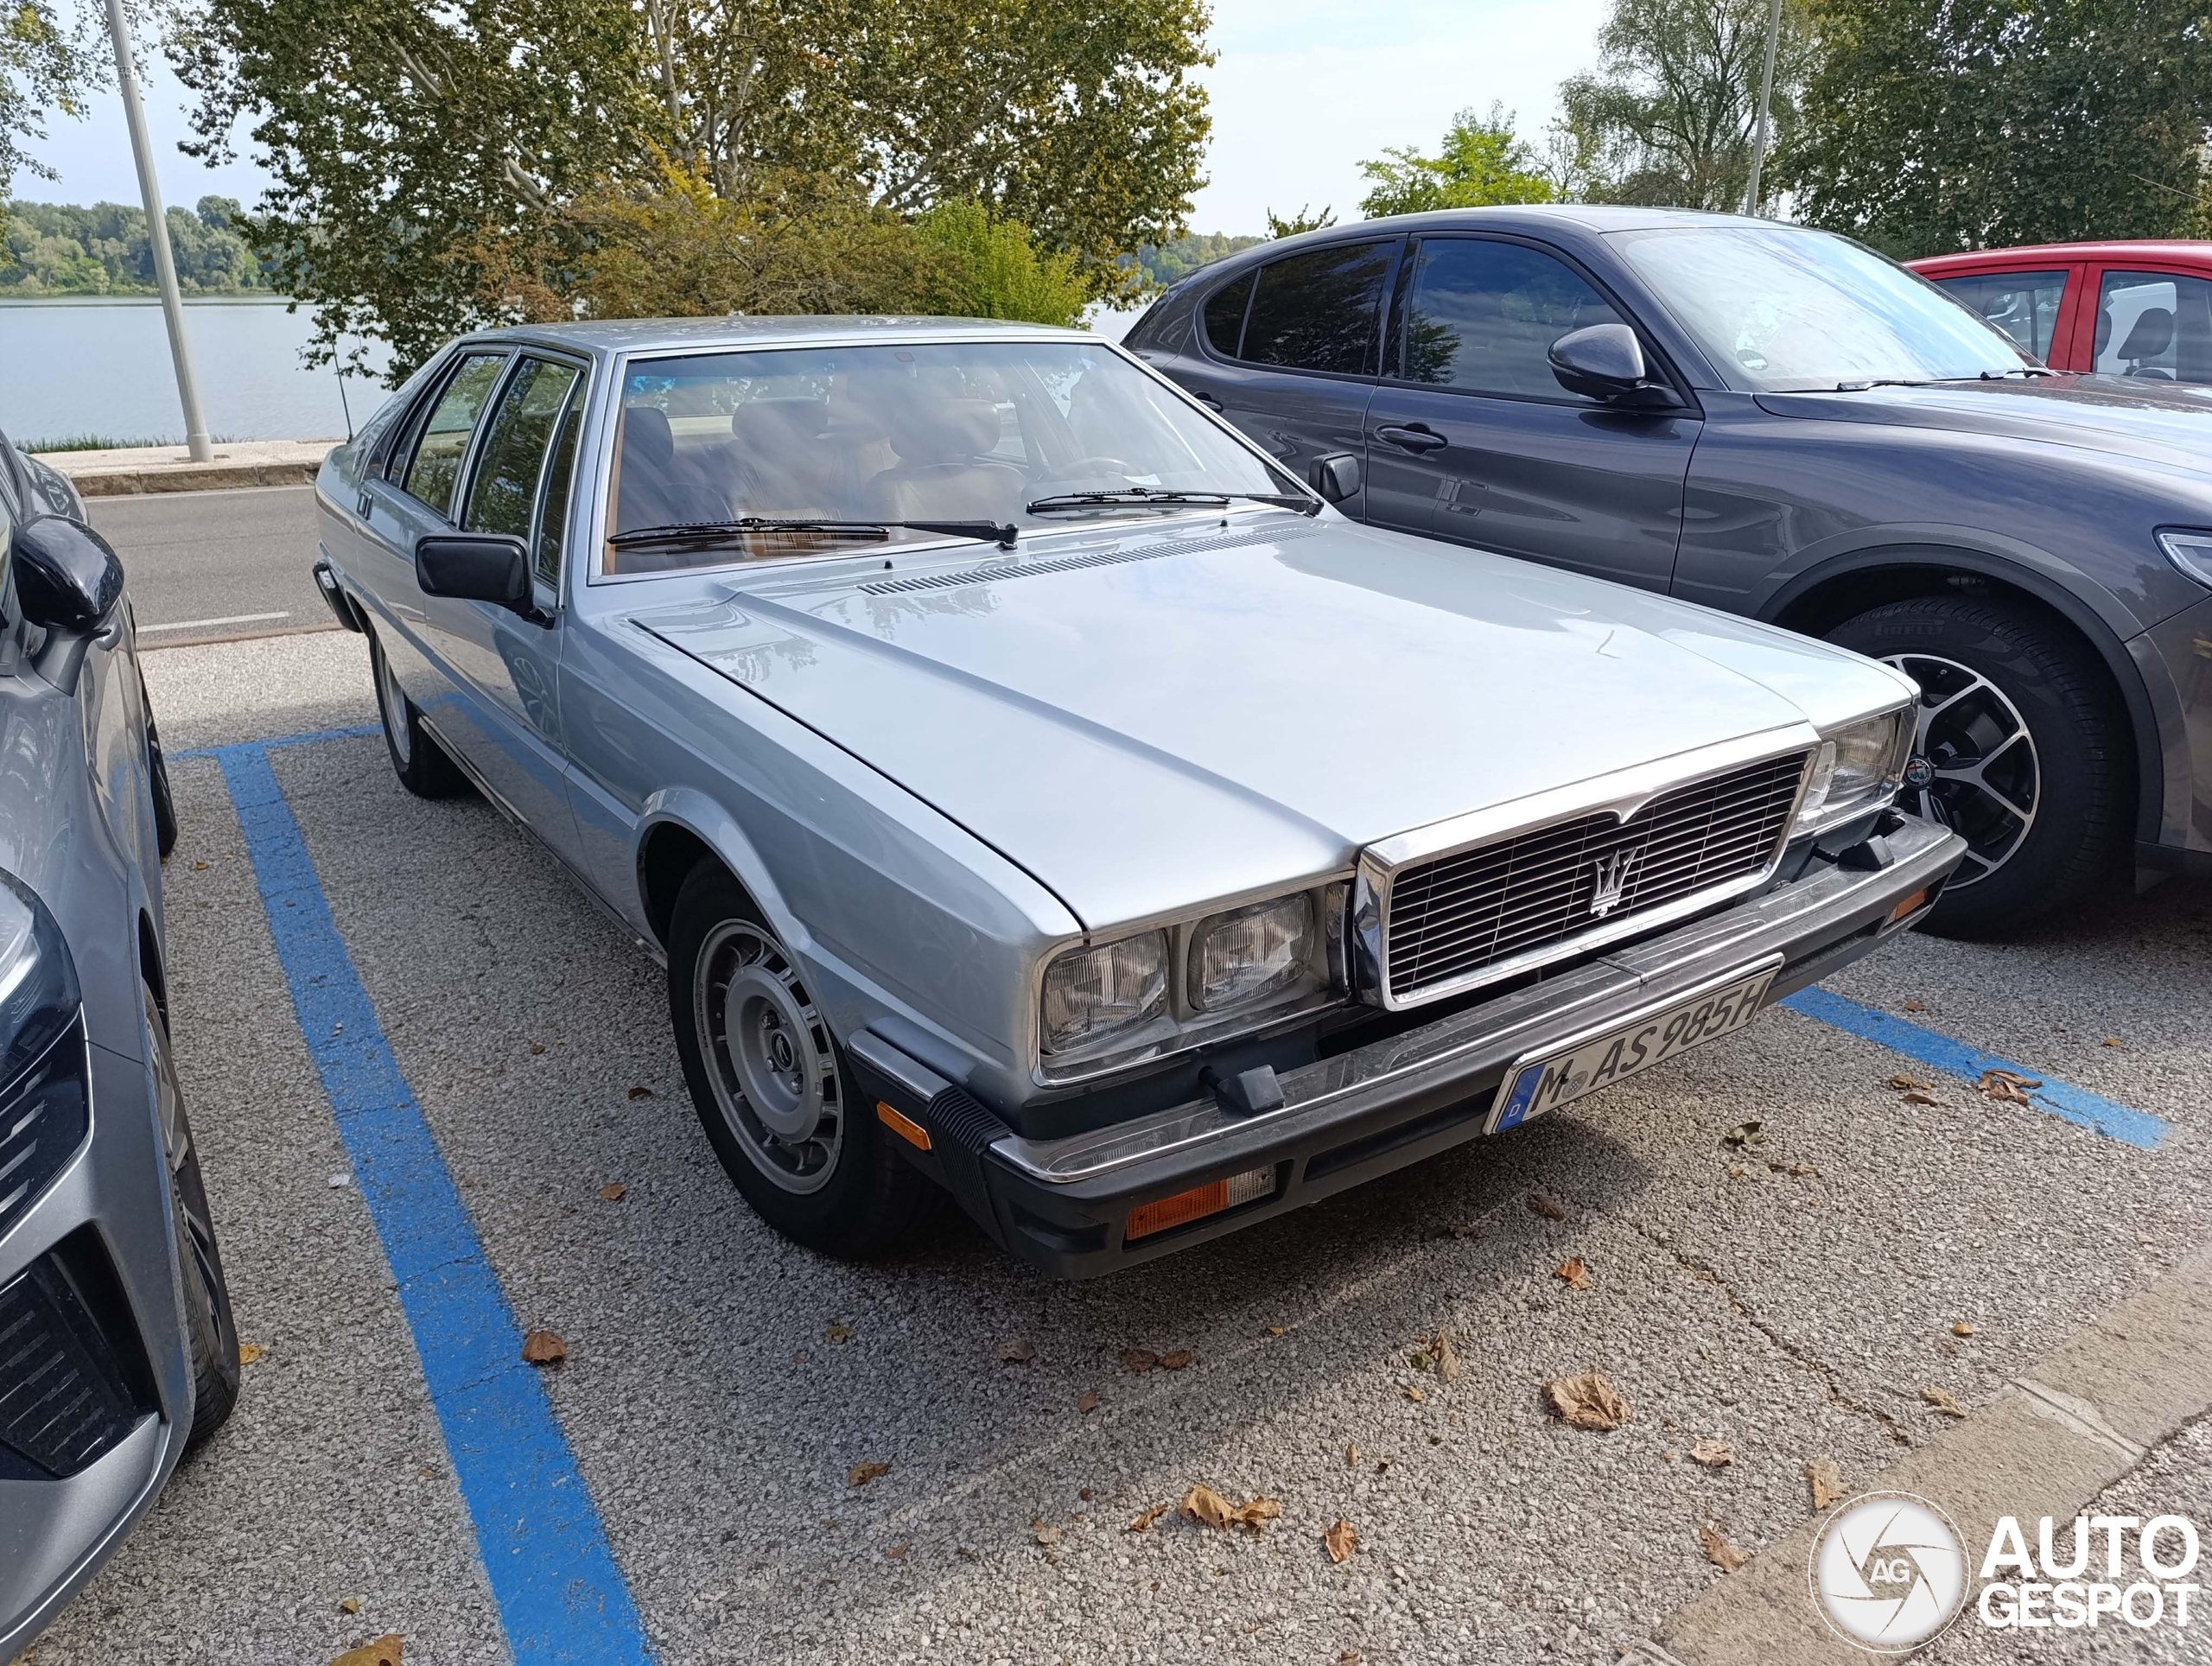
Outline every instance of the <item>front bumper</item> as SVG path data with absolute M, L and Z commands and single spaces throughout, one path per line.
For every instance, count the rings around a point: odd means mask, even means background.
M 1745 903 L 1425 1026 L 1281 1075 L 1284 1105 L 1255 1116 L 1236 1116 L 1207 1097 L 1155 1114 L 1052 1141 L 1022 1139 L 972 1097 L 870 1033 L 855 1037 L 849 1050 L 864 1089 L 927 1132 L 929 1150 L 900 1145 L 1006 1247 L 1052 1275 L 1084 1278 L 1173 1251 L 1326 1197 L 1467 1141 L 1484 1132 L 1497 1089 L 1517 1061 L 1692 994 L 1726 974 L 1781 958 L 1765 996 L 1769 1003 L 1826 977 L 1918 919 L 1962 856 L 1966 843 L 1934 824 L 1910 818 L 1886 839 L 1887 864 L 1872 868 L 1817 862 L 1811 873 Z M 1131 1208 L 1265 1167 L 1275 1171 L 1273 1194 L 1130 1243 L 1123 1235 Z M 1924 890 L 1927 900 L 1897 918 L 1898 905 Z

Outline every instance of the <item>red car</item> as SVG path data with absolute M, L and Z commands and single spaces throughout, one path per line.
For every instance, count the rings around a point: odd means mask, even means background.
M 2034 245 L 1932 258 L 1909 264 L 2054 369 L 2212 384 L 2212 241 L 2149 240 Z

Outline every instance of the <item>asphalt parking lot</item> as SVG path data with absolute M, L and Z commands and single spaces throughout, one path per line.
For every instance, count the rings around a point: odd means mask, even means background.
M 360 639 L 328 633 L 148 653 L 184 827 L 167 876 L 175 1033 L 250 1367 L 237 1416 L 34 1650 L 36 1663 L 321 1662 L 382 1634 L 404 1636 L 406 1664 L 585 1658 L 702 1661 L 1612 1661 L 1719 1580 L 1712 1540 L 1757 1553 L 1812 1515 L 1806 1466 L 1825 1459 L 1855 1488 L 1952 1426 L 1926 1389 L 1974 1412 L 2030 1362 L 2179 1261 L 2212 1230 L 2206 1130 L 2212 886 L 2113 892 L 2031 942 L 1996 947 L 1910 938 L 1834 983 L 1834 992 L 2149 1117 L 2148 1147 L 2033 1105 L 2003 1103 L 1837 1026 L 1789 1010 L 1562 1114 L 1255 1230 L 1088 1285 L 1044 1283 L 948 1212 L 902 1257 L 868 1268 L 825 1262 L 772 1235 L 727 1186 L 683 1093 L 659 970 L 480 801 L 418 802 L 391 777 L 374 722 Z M 535 1375 L 585 1503 L 564 1531 L 606 1551 L 550 1633 L 520 1633 L 508 1593 L 542 1544 L 461 1478 L 445 1434 L 454 1338 L 421 1330 L 317 1067 L 331 1038 L 302 1031 L 297 916 L 319 893 L 517 1328 L 558 1332 L 567 1363 Z M 2198 1658 L 2190 1633 L 2110 1634 L 2020 1650 L 1955 1633 L 1936 1659 Z M 2202 1431 L 2157 1453 L 2129 1482 L 2145 1508 L 2212 1513 Z M 1607 1373 L 1632 1409 L 1611 1434 L 1567 1429 L 1548 1411 L 1541 1384 L 1589 1370 Z M 1166 1513 L 1141 1534 L 1129 1523 L 1198 1484 L 1282 1506 L 1261 1532 L 1224 1532 Z M 308 888 L 270 881 L 267 815 L 240 794 L 263 757 L 313 870 Z M 1441 1330 L 1453 1340 L 1456 1381 L 1412 1363 Z M 1192 1354 L 1183 1369 L 1124 1370 L 1126 1349 Z M 242 754 L 201 749 L 336 730 L 336 736 Z M 1341 1518 L 1357 1542 L 1340 1566 L 1322 1537 Z M 1700 1439 L 1733 1447 L 1725 1468 L 1688 1459 Z M 1901 1072 L 1931 1084 L 1923 1105 L 1887 1084 Z M 1580 1256 L 1587 1289 L 1555 1275 Z

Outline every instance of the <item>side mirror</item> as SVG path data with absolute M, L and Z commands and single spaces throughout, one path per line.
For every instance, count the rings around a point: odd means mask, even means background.
M 1333 504 L 1339 503 L 1359 490 L 1362 484 L 1362 472 L 1360 460 L 1351 453 L 1338 452 L 1325 455 L 1313 460 L 1308 470 L 1309 483 L 1328 501 Z
M 481 601 L 502 607 L 536 624 L 548 624 L 551 620 L 535 605 L 526 550 L 522 540 L 510 536 L 481 534 L 433 534 L 419 538 L 414 550 L 418 586 L 427 595 Z
M 44 515 L 18 524 L 10 550 L 17 592 L 26 620 L 49 633 L 32 664 L 39 674 L 65 695 L 74 695 L 79 673 L 92 638 L 113 612 L 124 588 L 124 572 L 120 560 L 105 539 L 90 527 L 62 515 Z
M 1568 392 L 1609 403 L 1651 409 L 1672 409 L 1677 402 L 1672 391 L 1649 377 L 1639 342 L 1633 330 L 1623 323 L 1593 325 L 1566 334 L 1553 342 L 1547 358 L 1555 378 Z

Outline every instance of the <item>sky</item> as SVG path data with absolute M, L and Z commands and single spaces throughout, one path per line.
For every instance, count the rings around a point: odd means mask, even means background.
M 1262 234 L 1268 208 L 1287 216 L 1303 204 L 1354 219 L 1363 188 L 1357 163 L 1390 146 L 1433 150 L 1457 110 L 1502 101 L 1533 140 L 1556 113 L 1559 82 L 1596 62 L 1594 38 L 1608 0 L 1405 0 L 1373 10 L 1319 0 L 1214 0 L 1211 41 L 1220 60 L 1200 76 L 1210 94 L 1214 126 L 1205 169 L 1209 182 L 1196 196 L 1191 223 L 1197 231 Z M 137 187 L 118 101 L 111 93 L 96 102 L 85 122 L 56 118 L 33 152 L 57 170 L 58 181 L 18 177 L 16 195 L 49 202 L 138 201 Z M 175 148 L 189 132 L 186 94 L 156 54 L 143 86 L 165 202 L 186 207 L 211 192 L 251 202 L 264 178 L 243 144 L 238 162 L 210 169 Z

